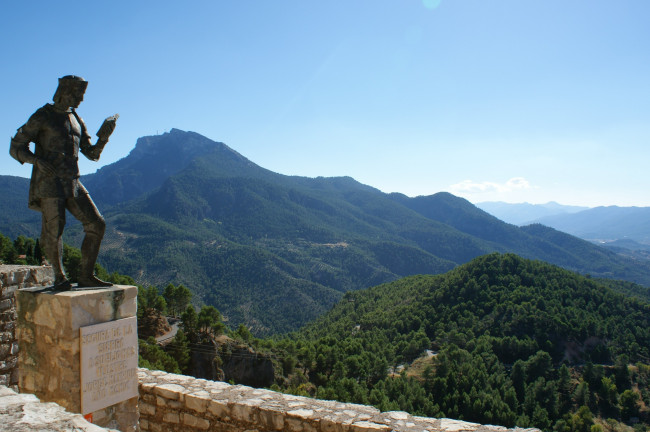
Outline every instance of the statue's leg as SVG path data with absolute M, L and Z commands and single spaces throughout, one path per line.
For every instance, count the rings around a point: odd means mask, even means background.
M 58 289 L 70 289 L 71 285 L 66 276 L 63 267 L 62 259 L 63 255 L 63 247 L 62 236 L 65 225 L 65 201 L 57 198 L 41 198 L 42 224 L 42 229 L 40 243 L 43 250 L 53 269 L 55 280 L 55 287 Z
M 81 261 L 78 280 L 79 287 L 104 287 L 113 285 L 109 282 L 106 282 L 99 279 L 94 275 L 94 267 L 98 256 L 101 243 L 105 230 L 105 222 L 89 195 L 81 193 L 78 197 L 67 199 L 67 207 L 71 214 L 82 223 L 85 234 L 81 248 Z

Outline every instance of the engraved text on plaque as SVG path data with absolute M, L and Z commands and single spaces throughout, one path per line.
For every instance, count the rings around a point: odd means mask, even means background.
M 81 368 L 81 404 L 82 414 L 88 414 L 134 397 L 138 396 L 137 365 L 138 360 L 137 329 L 137 317 L 131 317 L 80 328 Z

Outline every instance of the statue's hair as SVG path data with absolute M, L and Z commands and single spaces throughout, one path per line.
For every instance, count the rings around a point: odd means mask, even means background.
M 55 103 L 59 101 L 62 95 L 72 88 L 80 88 L 84 90 L 87 88 L 88 82 L 82 78 L 78 76 L 72 75 L 67 75 L 58 79 L 59 84 L 55 93 L 53 97 L 53 100 Z

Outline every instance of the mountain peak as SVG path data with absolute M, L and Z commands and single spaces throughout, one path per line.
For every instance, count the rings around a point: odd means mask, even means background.
M 195 132 L 188 132 L 173 128 L 169 131 L 160 135 L 146 136 L 137 139 L 135 146 L 127 156 L 114 163 L 101 168 L 95 173 L 83 177 L 83 181 L 89 189 L 93 191 L 93 198 L 104 205 L 112 205 L 135 198 L 160 186 L 164 180 L 186 168 L 194 160 L 217 151 L 221 151 L 231 154 L 236 158 L 244 158 L 221 142 L 216 142 Z
M 225 147 L 225 144 L 211 140 L 210 139 L 195 132 L 185 131 L 173 128 L 168 132 L 158 135 L 145 136 L 137 139 L 135 146 L 128 156 L 122 160 L 132 157 L 139 158 L 152 153 L 158 153 L 162 151 L 177 150 L 191 151 L 193 153 L 203 153 L 211 148 L 215 148 L 220 145 Z

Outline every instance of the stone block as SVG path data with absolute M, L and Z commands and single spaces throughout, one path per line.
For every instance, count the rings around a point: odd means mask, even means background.
M 208 404 L 211 399 L 210 394 L 206 391 L 201 391 L 196 393 L 185 395 L 185 406 L 189 409 L 194 411 L 198 413 L 204 413 L 207 409 Z
M 389 426 L 384 424 L 379 424 L 371 422 L 365 421 L 359 421 L 351 424 L 350 432 L 389 432 L 393 429 Z
M 294 432 L 317 432 L 317 428 L 303 420 L 299 420 L 294 418 L 285 418 L 285 431 Z
M 347 427 L 345 430 L 342 424 L 332 419 L 321 419 L 320 424 L 320 428 L 321 432 L 343 432 L 344 430 L 347 432 Z
M 136 302 L 137 287 L 128 286 L 114 286 L 103 289 L 90 289 L 55 292 L 32 289 L 21 289 L 16 292 L 17 326 L 16 330 L 17 348 L 12 346 L 12 351 L 18 351 L 19 366 L 18 379 L 20 391 L 35 393 L 42 400 L 55 402 L 71 412 L 81 412 L 81 370 L 80 329 L 129 317 L 121 315 L 120 306 L 125 302 Z M 101 389 L 101 380 L 87 382 L 99 384 L 91 390 L 96 391 L 99 398 L 106 398 L 106 404 L 116 404 L 104 409 L 101 403 L 92 405 L 93 417 L 102 418 L 106 415 L 106 424 L 118 424 L 121 430 L 134 430 L 137 426 L 137 397 L 129 399 L 127 403 L 105 396 L 97 389 Z M 108 392 L 119 391 L 116 389 L 102 387 Z M 107 366 L 105 374 L 115 374 Z M 44 275 L 36 275 L 33 279 L 38 280 Z M 47 371 L 47 377 L 43 376 L 43 371 Z
M 13 299 L 14 297 L 15 292 L 18 288 L 18 286 L 13 285 L 15 286 L 6 286 L 2 288 L 0 288 L 0 299 Z
M 163 398 L 157 395 L 156 400 L 156 405 L 160 407 L 163 407 L 173 409 L 180 409 L 184 406 L 183 405 L 180 401 L 168 400 Z
M 214 399 L 209 402 L 208 407 L 208 411 L 213 415 L 219 419 L 228 419 L 229 415 L 228 400 L 220 400 Z
M 297 417 L 303 419 L 307 419 L 313 416 L 314 414 L 314 410 L 310 409 L 299 409 L 295 410 L 289 411 L 286 414 L 292 417 Z
M 285 417 L 284 412 L 276 409 L 271 409 L 262 407 L 258 414 L 260 423 L 265 428 L 271 430 L 284 430 L 284 419 Z
M 213 391 L 218 392 L 223 390 L 230 389 L 232 386 L 230 384 L 223 382 L 220 381 L 210 382 L 209 384 L 211 392 Z
M 13 271 L 7 274 L 6 285 L 20 285 L 25 279 L 29 271 L 27 268 L 19 268 L 14 269 Z
M 17 357 L 10 356 L 3 361 L 0 361 L 0 372 L 6 372 L 11 370 L 16 367 L 18 361 Z
M 154 388 L 154 394 L 158 395 L 166 399 L 173 400 L 182 400 L 183 393 L 185 388 L 179 385 L 175 384 L 162 384 Z
M 182 413 L 182 421 L 184 425 L 195 428 L 203 430 L 207 430 L 210 426 L 210 422 L 208 420 L 186 413 Z
M 140 402 L 139 407 L 142 414 L 153 416 L 156 414 L 156 408 L 155 406 L 148 403 L 142 402 Z
M 122 402 L 114 406 L 113 416 L 117 423 L 127 432 L 137 432 L 139 421 L 139 416 L 138 397 L 136 397 Z M 111 407 L 105 411 L 112 412 Z
M 142 380 L 141 369 L 138 373 L 138 378 L 140 390 L 141 392 L 152 393 L 157 384 L 156 382 L 142 382 Z
M 258 410 L 257 406 L 253 404 L 248 404 L 236 403 L 231 406 L 231 414 L 233 418 L 239 421 L 246 423 L 254 423 L 255 415 Z
M 176 424 L 180 423 L 180 418 L 178 413 L 174 412 L 168 412 L 163 415 L 163 422 L 168 423 Z
M 15 321 L 15 311 L 13 310 L 8 310 L 10 311 L 6 311 L 0 312 L 0 323 L 1 321 L 3 327 L 0 327 L 0 329 L 5 330 L 5 326 L 6 326 L 14 321 Z

